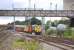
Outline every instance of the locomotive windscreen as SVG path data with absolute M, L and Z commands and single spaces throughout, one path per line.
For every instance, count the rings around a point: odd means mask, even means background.
M 70 18 L 70 27 L 74 27 L 74 18 Z

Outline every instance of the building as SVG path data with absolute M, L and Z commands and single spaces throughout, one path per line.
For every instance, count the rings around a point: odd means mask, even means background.
M 74 0 L 63 0 L 64 6 L 63 4 L 64 8 L 63 6 L 64 10 L 74 10 Z

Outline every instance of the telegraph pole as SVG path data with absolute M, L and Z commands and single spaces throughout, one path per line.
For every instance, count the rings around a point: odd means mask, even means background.
M 50 10 L 52 10 L 52 2 L 50 2 Z
M 15 27 L 15 16 L 13 16 L 14 20 L 14 33 L 16 28 Z M 14 2 L 12 2 L 12 10 L 14 10 Z
M 50 2 L 50 10 L 52 10 L 52 2 Z M 51 25 L 51 16 L 50 19 L 50 25 L 49 28 Z
M 57 16 L 57 2 L 55 6 L 56 8 L 56 18 Z
M 42 17 L 42 35 L 45 35 L 45 17 Z
M 28 10 L 30 10 L 31 6 L 31 0 L 28 0 Z M 25 20 L 28 20 L 29 19 L 28 15 L 26 18 L 25 16 Z

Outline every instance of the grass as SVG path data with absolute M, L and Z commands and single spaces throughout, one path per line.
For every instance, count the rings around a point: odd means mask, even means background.
M 64 36 L 65 38 L 69 38 L 74 39 L 74 30 L 72 31 L 70 27 L 69 29 L 68 29 L 64 32 Z
M 64 36 L 64 38 L 69 38 L 74 40 L 74 28 L 68 27 L 66 31 L 65 29 Z M 52 35 L 52 33 L 55 33 L 56 35 L 57 32 L 50 29 L 46 30 L 46 32 L 47 35 Z
M 35 40 L 30 41 L 28 40 L 16 39 L 13 43 L 13 48 L 23 48 L 25 50 L 39 50 L 40 46 L 39 47 L 39 42 Z M 42 49 L 41 48 L 41 50 L 42 50 Z

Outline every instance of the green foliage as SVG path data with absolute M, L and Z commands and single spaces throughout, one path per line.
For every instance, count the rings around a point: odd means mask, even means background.
M 45 25 L 45 29 L 46 31 L 49 27 L 49 25 Z
M 36 24 L 41 25 L 41 21 L 37 19 L 34 17 L 30 19 L 25 21 L 15 21 L 15 24 L 18 25 L 27 25 L 29 23 L 33 25 Z M 12 24 L 14 23 L 13 21 Z
M 64 33 L 64 37 L 67 38 L 72 38 L 72 32 L 71 28 L 68 27 L 66 31 Z
M 18 25 L 24 25 L 25 24 L 24 21 L 16 21 L 15 24 Z
M 54 20 L 56 21 L 52 22 L 54 24 L 52 24 L 55 28 L 57 26 L 59 21 L 58 20 Z
M 24 42 L 24 40 L 22 39 L 17 39 L 16 42 Z
M 46 29 L 46 34 L 49 35 L 51 35 L 52 31 L 53 30 L 49 29 L 47 31 Z
M 32 18 L 31 19 L 31 24 L 34 25 L 34 24 L 41 25 L 41 21 L 37 19 L 34 17 Z
M 48 29 L 47 31 L 46 29 L 46 34 L 49 35 L 56 33 L 56 30 Z
M 48 29 L 50 25 L 50 21 L 47 21 L 45 25 L 45 30 L 47 30 Z
M 70 21 L 68 20 L 59 20 L 58 24 L 65 24 L 69 25 L 70 23 Z
M 53 22 L 50 24 L 55 27 L 57 25 Z
M 16 39 L 13 44 L 13 48 L 16 48 L 14 49 L 19 48 L 23 48 L 25 50 L 39 50 L 39 46 L 40 48 L 39 43 L 39 42 L 35 40 L 23 40 L 23 41 L 20 39 Z
M 47 21 L 47 23 L 45 24 L 49 25 L 51 21 Z

